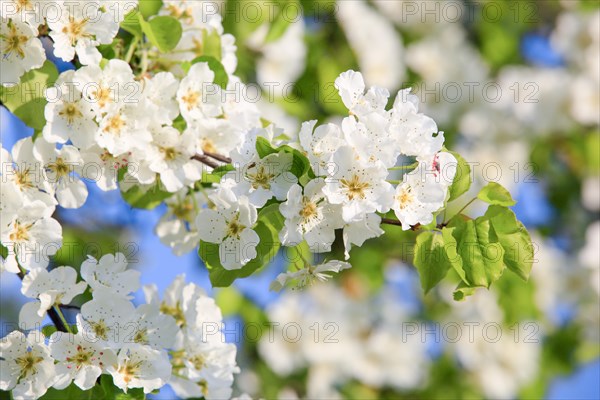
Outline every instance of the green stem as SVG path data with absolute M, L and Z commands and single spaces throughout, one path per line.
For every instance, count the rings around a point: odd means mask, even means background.
M 470 205 L 476 200 L 477 200 L 477 197 L 474 197 L 459 210 L 451 219 L 458 215 L 459 215 Z M 445 221 L 444 224 L 448 222 L 446 221 Z
M 70 326 L 69 325 L 60 308 L 61 307 L 57 305 L 52 308 L 56 311 L 68 333 L 73 333 Z
M 412 170 L 417 167 L 419 163 L 417 162 L 414 163 L 409 165 L 394 166 L 396 167 L 394 167 L 388 168 L 388 171 L 401 171 Z
M 312 264 L 311 262 L 310 262 L 305 258 L 300 250 L 298 250 L 298 254 L 304 263 L 305 264 L 305 268 L 310 268 Z
M 124 60 L 128 63 L 130 63 L 131 60 L 135 51 L 140 40 L 141 39 L 137 36 L 135 36 L 130 44 L 126 55 Z
M 48 316 L 56 327 L 58 331 L 65 332 L 70 332 L 70 328 L 64 319 L 64 317 L 61 312 L 60 314 L 56 311 L 55 307 L 51 307 L 47 312 Z M 18 275 L 22 281 L 27 272 L 17 261 L 17 265 L 20 271 Z
M 399 184 L 403 181 L 397 180 L 387 180 L 388 183 L 393 184 Z

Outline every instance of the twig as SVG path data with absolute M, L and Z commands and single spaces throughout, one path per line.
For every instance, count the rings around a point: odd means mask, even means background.
M 381 223 L 391 225 L 398 226 L 402 226 L 402 224 L 400 221 L 392 219 L 384 218 L 382 218 Z M 417 225 L 412 225 L 410 226 L 410 230 L 414 231 L 418 230 L 421 226 L 421 224 L 415 224 Z
M 229 157 L 228 157 L 218 154 L 210 152 L 204 151 L 204 155 L 205 155 L 214 159 L 225 163 L 230 164 L 232 163 L 232 159 Z
M 65 332 L 69 332 L 69 329 L 64 324 L 54 307 L 47 310 L 47 312 L 48 316 L 56 327 L 58 331 Z M 17 274 L 22 281 L 24 277 L 24 273 L 22 271 Z
M 204 155 L 196 154 L 198 155 L 193 156 L 192 159 L 199 161 L 204 164 L 214 169 L 215 168 L 219 167 L 219 164 L 218 164 L 210 159 L 208 156 Z

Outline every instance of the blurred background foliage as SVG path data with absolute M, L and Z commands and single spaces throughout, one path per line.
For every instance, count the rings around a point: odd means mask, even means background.
M 321 122 L 340 119 L 345 111 L 332 82 L 346 69 L 362 70 L 368 83 L 386 87 L 392 92 L 411 86 L 422 100 L 421 109 L 434 118 L 446 135 L 448 148 L 459 152 L 469 161 L 482 163 L 474 172 L 474 192 L 490 179 L 487 163 L 500 166 L 501 181 L 519 202 L 513 209 L 532 233 L 536 248 L 533 276 L 526 284 L 512 275 L 504 277 L 489 292 L 482 290 L 462 304 L 451 300 L 452 284 L 423 295 L 410 251 L 415 233 L 386 226 L 386 235 L 351 251 L 352 270 L 343 272 L 337 281 L 280 294 L 267 291 L 270 281 L 289 264 L 282 253 L 263 272 L 225 289 L 211 290 L 205 268 L 195 253 L 176 258 L 152 233 L 163 210 L 131 210 L 116 193 L 104 193 L 89 184 L 90 196 L 82 210 L 59 210 L 65 244 L 52 262 L 78 267 L 88 254 L 96 257 L 121 250 L 142 272 L 143 283 L 157 283 L 161 290 L 180 272 L 215 296 L 226 315 L 228 338 L 239 345 L 238 361 L 242 370 L 237 380 L 238 391 L 265 398 L 474 398 L 600 398 L 599 231 L 600 177 L 600 13 L 597 1 L 457 1 L 449 2 L 385 0 L 293 1 L 226 1 L 219 3 L 225 31 L 236 36 L 238 63 L 237 75 L 245 82 L 258 84 L 263 90 L 260 106 L 268 119 L 282 126 L 291 137 L 297 134 L 301 121 L 317 119 Z M 23 298 L 18 292 L 19 284 L 6 274 L 2 276 L 2 335 L 12 330 Z M 464 322 L 495 323 L 501 326 L 504 340 L 467 340 Z M 5 147 L 31 132 L 3 107 L 1 116 L 2 142 Z M 322 332 L 326 321 L 336 323 L 339 343 L 330 345 L 314 338 L 311 328 L 317 321 Z M 301 324 L 303 337 L 297 342 L 281 340 L 285 321 Z M 461 323 L 463 337 L 455 343 L 439 332 L 449 323 Z M 513 335 L 527 323 L 535 324 L 531 342 Z M 503 90 L 495 102 L 481 89 L 486 83 Z M 418 326 L 418 333 L 405 340 L 408 327 Z M 267 322 L 279 322 L 270 339 Z M 334 252 L 344 252 L 340 237 Z M 462 90 L 458 96 L 448 93 L 456 86 Z M 154 398 L 172 398 L 170 393 L 162 392 Z M 476 84 L 472 99 L 467 84 Z M 472 207 L 473 216 L 483 211 Z

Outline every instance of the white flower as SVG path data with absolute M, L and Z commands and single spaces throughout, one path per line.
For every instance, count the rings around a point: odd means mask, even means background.
M 336 11 L 335 16 L 344 32 L 350 46 L 356 55 L 360 68 L 364 72 L 365 78 L 369 84 L 377 85 L 391 89 L 399 87 L 405 75 L 404 54 L 402 35 L 398 34 L 389 19 L 379 13 L 363 0 L 343 2 L 336 3 Z
M 326 170 L 329 162 L 334 152 L 346 143 L 341 130 L 337 125 L 331 123 L 318 126 L 315 130 L 316 120 L 303 122 L 299 134 L 299 140 L 302 147 L 304 149 L 313 169 L 317 175 L 322 175 L 321 172 Z
M 213 299 L 207 296 L 203 289 L 192 283 L 186 284 L 184 275 L 179 275 L 169 286 L 166 290 L 161 301 L 155 285 L 149 285 L 143 286 L 146 302 L 156 308 L 162 313 L 172 316 L 181 328 L 190 327 L 192 333 L 202 335 L 205 328 L 203 324 L 209 323 L 214 324 L 220 324 L 222 320 L 222 316 L 220 310 Z
M 230 398 L 233 379 L 233 374 L 239 372 L 235 360 L 236 349 L 235 345 L 226 343 L 222 328 L 222 315 L 214 300 L 208 297 L 203 290 L 193 283 L 185 284 L 185 276 L 179 275 L 167 289 L 161 302 L 155 285 L 143 287 L 148 305 L 164 314 L 172 316 L 181 328 L 181 334 L 177 335 L 176 343 L 171 352 L 174 372 L 169 381 L 178 396 L 183 398 L 198 397 L 204 397 L 208 399 Z
M 381 217 L 376 214 L 367 214 L 363 220 L 353 221 L 344 225 L 343 234 L 343 239 L 345 250 L 345 260 L 349 259 L 349 253 L 353 244 L 360 247 L 368 239 L 381 236 L 384 232 L 380 227 L 381 221 Z
M 88 194 L 87 188 L 85 184 L 75 173 L 81 172 L 83 167 L 83 160 L 77 148 L 71 145 L 64 145 L 58 150 L 53 143 L 49 143 L 43 138 L 39 138 L 35 141 L 33 151 L 35 156 L 43 165 L 45 172 L 45 177 L 52 188 L 60 205 L 66 208 L 79 208 L 84 204 Z
M 521 387 L 534 380 L 538 372 L 541 346 L 539 337 L 528 341 L 516 340 L 510 335 L 502 335 L 495 341 L 486 340 L 486 335 L 482 332 L 481 327 L 477 327 L 474 334 L 475 342 L 463 338 L 454 345 L 457 357 L 463 367 L 472 374 L 487 398 L 502 399 L 511 399 L 517 396 Z M 522 327 L 526 325 L 517 325 L 521 332 L 516 333 L 517 335 L 528 331 Z
M 25 200 L 22 194 L 14 182 L 7 179 L 0 179 L 0 217 L 1 221 L 11 221 L 17 217 L 17 210 L 22 207 Z
M 257 209 L 249 203 L 247 198 L 243 197 L 238 199 L 237 205 L 232 204 L 222 208 L 201 210 L 196 219 L 196 224 L 200 239 L 207 242 L 219 244 L 219 260 L 225 269 L 239 269 L 257 256 L 256 247 L 260 240 L 258 234 L 252 229 L 257 219 Z
M 233 374 L 240 371 L 235 362 L 236 346 L 231 343 L 225 343 L 221 332 L 211 335 L 208 340 L 195 340 L 191 335 L 186 335 L 186 339 L 182 348 L 176 351 L 177 356 L 174 361 L 174 368 L 178 371 L 178 375 L 172 375 L 169 384 L 178 396 L 184 398 L 193 398 L 203 397 L 209 400 L 230 398 L 232 392 Z
M 106 369 L 110 365 L 116 364 L 117 360 L 115 353 L 111 350 L 103 347 L 98 343 L 91 341 L 80 333 L 76 334 L 61 332 L 55 332 L 50 336 L 49 345 L 52 356 L 58 363 L 55 367 L 56 379 L 52 387 L 60 390 L 64 389 L 73 382 L 82 390 L 90 390 L 95 385 L 98 378 Z
M 149 116 L 144 115 L 143 105 L 137 104 L 131 104 L 109 111 L 99 122 L 100 127 L 96 132 L 95 140 L 99 146 L 105 148 L 113 155 L 117 156 L 137 150 L 143 152 L 147 150 L 147 146 L 152 142 L 152 135 L 148 129 L 148 125 L 150 121 Z
M 220 40 L 221 61 L 227 73 L 234 74 L 237 64 L 235 38 L 229 34 L 223 34 L 222 18 L 220 14 L 210 7 L 207 7 L 205 3 L 185 0 L 165 0 L 161 9 L 158 15 L 167 15 L 178 19 L 182 26 L 183 32 L 181 39 L 174 51 L 163 55 L 167 59 L 175 61 L 191 61 L 195 58 L 203 54 L 206 45 L 217 36 Z M 180 70 L 175 67 L 174 71 Z
M 315 281 L 319 281 L 324 282 L 332 277 L 331 273 L 338 273 L 342 270 L 352 268 L 349 263 L 336 260 L 332 260 L 315 266 L 309 265 L 297 271 L 293 272 L 280 273 L 270 286 L 270 290 L 275 291 L 279 291 L 291 281 L 296 281 L 296 288 L 302 288 L 311 284 Z
M 354 116 L 347 117 L 342 122 L 342 128 L 347 144 L 352 147 L 357 154 L 360 160 L 364 163 L 375 163 L 379 162 L 388 167 L 394 166 L 400 153 L 399 147 L 394 139 L 387 131 L 388 123 L 388 115 L 374 112 L 363 116 L 357 121 Z
M 75 71 L 73 78 L 73 84 L 81 90 L 84 100 L 88 102 L 96 114 L 97 118 L 101 118 L 104 114 L 113 109 L 126 105 L 139 106 L 141 94 L 141 88 L 139 83 L 134 80 L 134 75 L 129 64 L 122 60 L 114 59 L 109 61 L 103 69 L 95 65 L 85 66 Z
M 376 329 L 361 342 L 353 356 L 359 362 L 355 363 L 350 362 L 343 364 L 349 375 L 353 376 L 361 382 L 374 387 L 390 386 L 399 390 L 405 390 L 421 386 L 427 380 L 430 363 L 426 351 L 426 344 L 419 335 L 408 335 L 404 340 L 397 340 L 397 332 L 403 326 L 386 322 Z
M 179 106 L 175 98 L 179 85 L 179 81 L 169 72 L 159 72 L 150 79 L 146 79 L 142 81 L 143 91 L 143 95 L 149 100 L 148 105 L 152 105 L 157 106 L 153 111 L 157 114 L 153 115 L 158 124 L 171 125 L 173 121 L 179 114 Z
M 418 167 L 413 171 L 404 175 L 402 183 L 397 187 L 392 207 L 398 219 L 402 224 L 402 229 L 407 230 L 416 224 L 427 225 L 433 221 L 433 213 L 437 211 L 443 206 L 447 192 L 447 186 L 441 183 L 433 175 L 432 170 L 428 169 L 426 163 L 420 163 Z
M 256 207 L 263 207 L 267 201 L 274 197 L 278 200 L 284 200 L 290 187 L 297 182 L 297 178 L 290 171 L 293 162 L 293 158 L 292 154 L 281 151 L 280 153 L 273 153 L 248 165 L 242 166 L 240 170 L 232 171 L 226 174 L 221 181 L 221 185 L 230 188 L 237 197 L 246 196 L 251 204 Z
M 0 53 L 3 55 L 0 58 L 0 68 L 2 72 L 0 79 L 1 86 L 11 86 L 19 83 L 21 76 L 30 70 L 41 67 L 46 59 L 45 53 L 40 40 L 37 38 L 38 32 L 28 24 L 15 19 L 9 19 L 2 16 L 0 28 Z
M 208 199 L 205 193 L 211 193 L 210 188 L 205 191 L 193 192 L 188 194 L 188 190 L 185 189 L 166 200 L 167 210 L 163 215 L 155 227 L 155 231 L 162 243 L 167 245 L 172 248 L 174 254 L 180 256 L 191 251 L 198 246 L 200 238 L 194 222 L 198 210 L 207 204 Z
M 361 73 L 350 70 L 341 74 L 335 81 L 335 86 L 338 90 L 344 104 L 352 114 L 356 115 L 361 118 L 373 112 L 384 113 L 390 94 L 388 90 L 383 88 L 371 87 L 365 94 L 365 84 Z
M 363 218 L 365 214 L 376 212 L 387 212 L 391 206 L 393 195 L 393 187 L 385 180 L 388 173 L 386 168 L 377 164 L 362 165 L 357 159 L 357 155 L 351 147 L 345 146 L 337 150 L 332 158 L 331 171 L 325 181 L 327 185 L 322 189 L 331 204 L 342 204 L 342 214 L 344 222 L 351 222 Z
M 286 89 L 298 79 L 306 67 L 306 59 L 307 49 L 304 41 L 305 27 L 304 20 L 300 19 L 290 24 L 281 37 L 274 41 L 268 43 L 264 43 L 266 37 L 269 30 L 269 24 L 264 24 L 254 31 L 247 41 L 248 47 L 263 54 L 257 59 L 256 66 L 257 82 L 264 88 L 278 97 L 284 96 Z
M 138 290 L 140 286 L 140 272 L 135 270 L 127 269 L 127 260 L 124 254 L 118 253 L 114 255 L 108 253 L 97 260 L 91 256 L 81 264 L 81 276 L 89 285 L 93 292 L 99 291 L 126 298 L 132 293 Z
M 397 141 L 400 151 L 404 154 L 409 156 L 426 157 L 432 156 L 443 148 L 444 139 L 443 132 L 438 132 L 437 126 L 434 120 L 418 112 L 418 98 L 414 95 L 410 95 L 410 89 L 405 89 L 398 92 L 397 96 L 394 103 L 389 129 L 391 134 Z
M 232 150 L 241 144 L 243 137 L 242 133 L 235 127 L 229 119 L 205 118 L 207 119 L 195 120 L 188 125 L 185 132 L 189 132 L 196 138 L 197 142 L 195 147 L 197 152 L 201 154 L 207 152 L 229 156 Z
M 92 148 L 82 151 L 81 155 L 85 163 L 85 167 L 83 171 L 83 176 L 88 179 L 94 182 L 101 190 L 105 191 L 114 190 L 118 188 L 117 184 L 118 172 L 120 168 L 128 166 L 130 154 L 126 153 L 122 155 L 114 156 L 107 150 L 93 144 Z
M 214 79 L 214 73 L 204 61 L 193 65 L 190 69 L 187 76 L 183 79 L 177 92 L 177 98 L 182 116 L 188 121 L 192 121 L 196 119 L 201 119 L 219 116 L 222 112 L 221 103 L 221 91 L 219 86 L 213 83 Z
M 44 335 L 37 331 L 31 332 L 26 336 L 18 331 L 14 331 L 0 340 L 0 389 L 4 391 L 11 390 L 14 398 L 19 400 L 24 399 L 38 398 L 44 395 L 54 380 L 54 361 L 51 357 L 49 348 L 44 344 Z
M 119 22 L 109 13 L 103 11 L 101 2 L 74 2 L 65 7 L 59 3 L 62 7 L 58 18 L 48 18 L 48 25 L 51 30 L 50 35 L 54 42 L 54 54 L 66 61 L 71 61 L 77 53 L 79 62 L 84 65 L 98 65 L 103 57 L 96 47 L 101 44 L 111 44 L 119 29 Z
M 40 300 L 35 302 L 26 303 L 19 316 L 20 323 L 24 323 L 29 327 L 41 322 L 47 311 L 54 306 L 62 304 L 69 304 L 74 297 L 84 292 L 87 286 L 86 282 L 77 282 L 77 271 L 71 267 L 62 266 L 55 268 L 50 271 L 37 268 L 30 271 L 23 279 L 21 291 L 25 296 Z
M 280 211 L 285 219 L 285 225 L 278 235 L 283 245 L 294 246 L 305 240 L 312 252 L 327 252 L 331 250 L 331 246 L 335 239 L 335 229 L 340 228 L 339 215 L 339 208 L 328 203 L 322 190 L 325 185 L 325 180 L 318 178 L 306 184 L 303 194 L 301 186 L 294 184 L 288 192 L 286 201 L 280 205 Z
M 236 164 L 241 167 L 249 165 L 253 162 L 257 161 L 259 158 L 256 148 L 257 137 L 265 138 L 270 143 L 272 143 L 273 139 L 283 134 L 283 131 L 279 128 L 272 124 L 265 128 L 252 128 L 245 133 L 243 142 L 230 154 L 235 166 Z
M 168 126 L 151 128 L 153 139 L 151 144 L 152 154 L 143 154 L 143 157 L 149 161 L 149 169 L 160 174 L 160 178 L 167 191 L 171 192 L 175 192 L 190 184 L 200 180 L 202 177 L 202 164 L 198 161 L 191 158 L 196 154 L 195 143 L 195 137 L 188 131 L 181 133 L 176 129 Z
M 2 243 L 8 250 L 8 255 L 5 266 L 8 271 L 16 273 L 20 272 L 17 262 L 24 268 L 28 270 L 35 268 L 44 268 L 48 265 L 49 257 L 55 254 L 62 244 L 62 227 L 56 220 L 50 217 L 54 208 L 48 208 L 42 201 L 26 201 L 21 208 L 17 210 L 15 218 L 11 221 L 3 221 L 0 237 Z
M 170 348 L 174 345 L 179 329 L 175 319 L 171 315 L 160 313 L 159 309 L 149 304 L 141 304 L 136 310 L 131 319 L 130 326 L 134 326 L 134 330 L 128 329 L 133 342 L 149 346 L 156 349 L 166 348 Z
M 44 114 L 47 122 L 43 129 L 43 136 L 49 143 L 65 143 L 70 139 L 74 145 L 82 149 L 88 149 L 94 142 L 94 136 L 98 127 L 94 120 L 94 114 L 90 102 L 82 99 L 81 91 L 73 83 L 75 72 L 71 70 L 61 74 L 54 85 L 46 90 L 46 98 L 48 101 L 45 108 Z
M 2 12 L 7 17 L 10 15 L 18 15 L 18 19 L 29 24 L 32 28 L 36 29 L 39 25 L 44 23 L 44 20 L 48 5 L 52 0 L 4 0 L 2 4 Z
M 166 352 L 153 349 L 151 347 L 137 344 L 133 344 L 122 347 L 118 354 L 118 360 L 116 364 L 112 365 L 107 368 L 108 372 L 112 375 L 114 384 L 125 392 L 132 388 L 143 388 L 144 393 L 149 393 L 165 385 L 171 374 L 171 366 L 168 356 Z
M 600 257 L 598 253 L 597 245 L 600 241 L 600 221 L 597 220 L 587 227 L 586 232 L 585 244 L 578 254 L 578 258 L 581 264 L 586 268 L 590 270 L 591 277 L 590 282 L 596 293 L 600 295 Z
M 32 201 L 38 200 L 45 204 L 49 209 L 49 214 L 52 214 L 56 201 L 53 195 L 51 186 L 45 176 L 42 163 L 34 157 L 33 146 L 34 148 L 32 137 L 28 137 L 18 141 L 14 144 L 10 154 L 3 149 L 1 154 L 2 158 L 2 177 L 3 181 L 14 183 L 12 187 L 18 189 L 25 200 Z
M 80 313 L 77 316 L 77 328 L 86 338 L 86 339 L 113 349 L 118 349 L 124 342 L 131 342 L 132 331 L 136 326 L 131 321 L 135 312 L 135 308 L 131 302 L 119 296 L 115 296 L 103 291 L 101 292 L 95 292 L 93 300 L 87 302 L 82 305 Z

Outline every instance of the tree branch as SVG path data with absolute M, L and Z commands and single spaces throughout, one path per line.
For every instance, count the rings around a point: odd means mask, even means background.
M 47 310 L 47 312 L 48 316 L 56 327 L 58 331 L 65 332 L 70 332 L 67 328 L 63 323 L 59 315 L 53 307 Z M 24 276 L 23 272 L 20 272 L 17 274 L 21 280 L 23 280 Z
M 196 154 L 198 155 L 193 156 L 192 159 L 196 160 L 214 169 L 215 168 L 219 167 L 219 164 L 218 164 L 210 159 L 208 156 L 204 155 Z
M 384 224 L 392 225 L 397 226 L 402 226 L 402 224 L 400 221 L 392 219 L 384 218 L 382 218 L 381 223 Z M 409 230 L 416 231 L 421 227 L 421 224 L 417 224 L 415 225 L 411 225 Z
M 231 164 L 232 163 L 232 159 L 229 157 L 228 157 L 218 154 L 210 152 L 204 151 L 204 155 L 205 155 L 219 161 L 223 162 L 227 164 Z

